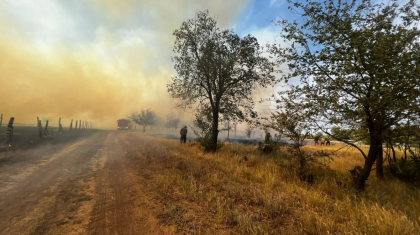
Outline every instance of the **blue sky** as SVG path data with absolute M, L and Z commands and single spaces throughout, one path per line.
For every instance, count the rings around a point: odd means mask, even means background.
M 276 19 L 280 15 L 287 18 L 291 15 L 287 9 L 287 3 L 283 0 L 253 0 L 248 3 L 246 8 L 239 15 L 235 23 L 237 32 L 240 34 L 248 33 L 248 32 L 263 28 L 274 27 L 274 23 L 272 21 Z

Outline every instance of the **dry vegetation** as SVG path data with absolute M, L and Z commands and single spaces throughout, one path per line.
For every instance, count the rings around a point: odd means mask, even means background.
M 397 180 L 386 174 L 385 180 L 377 180 L 373 173 L 364 192 L 356 191 L 350 183 L 350 175 L 347 170 L 363 163 L 363 159 L 355 149 L 342 149 L 330 165 L 332 170 L 324 168 L 312 168 L 313 184 L 300 180 L 284 149 L 275 154 L 265 155 L 254 146 L 236 145 L 226 145 L 217 153 L 207 154 L 191 143 L 181 144 L 176 140 L 158 138 L 135 132 L 103 132 L 65 144 L 39 146 L 34 149 L 5 152 L 0 154 L 0 234 L 136 234 L 140 231 L 144 234 L 340 234 L 420 234 L 420 190 L 411 185 Z M 331 152 L 341 147 L 336 146 L 304 146 L 305 151 L 325 150 Z
M 157 210 L 157 217 L 161 222 L 174 228 L 176 233 L 215 234 L 420 234 L 420 191 L 409 185 L 389 177 L 384 181 L 378 181 L 373 174 L 368 181 L 367 191 L 361 193 L 354 190 L 350 183 L 348 169 L 363 163 L 362 157 L 353 148 L 339 152 L 330 167 L 334 170 L 314 169 L 315 181 L 312 185 L 299 180 L 287 161 L 282 159 L 282 154 L 263 155 L 252 146 L 228 145 L 216 154 L 205 154 L 194 145 L 180 145 L 178 141 L 144 137 L 143 147 L 138 148 L 140 159 L 139 165 L 143 165 L 142 174 L 147 175 L 150 190 L 155 192 L 153 197 L 164 205 L 162 210 Z M 315 146 L 308 146 L 304 148 L 308 151 L 323 149 L 330 151 L 336 150 L 338 146 L 325 147 Z

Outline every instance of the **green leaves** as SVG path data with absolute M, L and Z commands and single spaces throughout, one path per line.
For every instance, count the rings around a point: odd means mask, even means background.
M 288 61 L 290 73 L 282 75 L 281 80 L 288 83 L 292 77 L 299 77 L 302 83 L 297 87 L 292 87 L 288 93 L 291 97 L 309 105 L 316 115 L 315 120 L 322 120 L 328 124 L 356 124 L 368 120 L 373 120 L 376 129 L 382 129 L 414 115 L 419 115 L 418 108 L 415 113 L 413 107 L 419 102 L 420 86 L 420 69 L 419 50 L 420 33 L 415 26 L 419 23 L 419 7 L 414 1 L 410 1 L 404 6 L 400 6 L 395 2 L 389 5 L 381 4 L 374 5 L 369 1 L 342 1 L 338 3 L 332 0 L 328 0 L 323 4 L 311 1 L 304 3 L 290 1 L 292 10 L 302 15 L 302 21 L 290 23 L 284 20 L 277 23 L 283 27 L 281 35 L 284 39 L 302 45 L 299 50 L 293 43 L 291 48 L 282 48 L 275 45 L 271 52 L 276 54 L 279 62 Z M 406 23 L 397 23 L 402 21 Z
M 348 133 L 336 129 L 330 134 L 330 128 L 338 127 L 351 131 L 352 137 L 370 142 L 372 150 L 367 157 L 359 147 L 366 160 L 364 175 L 359 186 L 363 187 L 374 161 L 377 157 L 378 149 L 384 139 L 397 134 L 392 128 L 406 122 L 417 123 L 420 116 L 420 32 L 417 27 L 420 22 L 420 7 L 414 0 L 410 0 L 402 6 L 396 1 L 375 4 L 371 1 L 343 1 L 327 0 L 321 4 L 315 1 L 300 2 L 289 0 L 292 10 L 302 16 L 298 22 L 281 21 L 277 24 L 283 27 L 281 35 L 284 39 L 301 45 L 284 48 L 275 45 L 270 49 L 277 57 L 278 64 L 287 61 L 290 73 L 282 74 L 281 81 L 288 82 L 294 78 L 300 78 L 300 84 L 295 86 L 284 92 L 278 104 L 282 112 L 298 111 L 301 117 L 305 117 L 311 120 L 313 125 L 329 135 L 358 148 L 344 138 Z
M 148 109 L 146 110 L 143 109 L 140 113 L 135 113 L 137 112 L 132 113 L 130 119 L 135 122 L 135 123 L 145 127 L 147 126 L 151 126 L 155 124 L 157 116 L 156 115 L 153 111 Z
M 253 118 L 257 116 L 253 109 L 254 103 L 251 97 L 253 89 L 259 86 L 266 86 L 274 82 L 276 78 L 272 75 L 273 65 L 267 58 L 262 56 L 263 52 L 256 38 L 250 35 L 241 38 L 231 30 L 222 30 L 218 28 L 215 20 L 206 12 L 198 12 L 195 18 L 183 22 L 180 28 L 174 31 L 175 40 L 174 47 L 175 56 L 173 57 L 174 65 L 177 74 L 167 85 L 169 94 L 180 102 L 180 106 L 190 107 L 198 103 L 199 108 L 210 109 L 216 119 L 212 120 L 213 126 L 217 127 L 219 119 L 223 120 L 232 119 L 242 121 L 249 118 Z

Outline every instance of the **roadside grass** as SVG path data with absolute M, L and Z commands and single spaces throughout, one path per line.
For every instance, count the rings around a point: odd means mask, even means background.
M 364 162 L 359 152 L 353 149 L 338 152 L 330 166 L 334 171 L 319 169 L 314 171 L 315 181 L 312 185 L 299 180 L 290 163 L 282 158 L 282 152 L 265 156 L 253 146 L 227 145 L 215 154 L 204 153 L 195 146 L 188 144 L 182 145 L 177 141 L 143 136 L 144 143 L 139 146 L 140 157 L 150 171 L 151 182 L 150 189 L 155 192 L 155 198 L 164 204 L 164 209 L 156 213 L 161 222 L 175 227 L 175 231 L 180 234 L 391 234 L 420 234 L 420 190 L 400 181 L 389 177 L 382 181 L 375 178 L 374 174 L 369 178 L 366 191 L 361 193 L 351 188 L 348 170 Z M 306 146 L 305 151 L 314 151 L 318 150 L 333 151 L 340 146 Z

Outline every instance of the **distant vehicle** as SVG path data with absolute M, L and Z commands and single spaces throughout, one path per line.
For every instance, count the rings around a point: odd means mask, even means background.
M 118 130 L 126 130 L 131 129 L 130 126 L 131 128 L 130 121 L 127 119 L 119 119 L 118 121 L 117 119 L 118 126 Z

